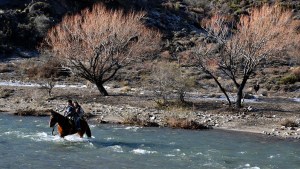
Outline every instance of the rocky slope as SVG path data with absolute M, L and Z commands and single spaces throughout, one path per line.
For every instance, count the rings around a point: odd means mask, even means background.
M 0 55 L 6 56 L 10 54 L 15 53 L 20 54 L 19 50 L 35 50 L 39 43 L 46 33 L 54 24 L 58 23 L 65 14 L 69 14 L 78 11 L 87 6 L 92 5 L 88 1 L 84 2 L 79 0 L 72 1 L 64 0 L 26 0 L 22 1 L 18 0 L 2 0 L 0 3 L 0 48 L 1 50 Z
M 256 6 L 263 3 L 258 0 L 253 1 L 248 0 L 236 1 L 229 0 L 221 1 L 210 1 L 206 0 L 202 1 L 192 0 L 153 0 L 155 1 L 146 0 L 76 0 L 72 1 L 66 0 L 0 0 L 0 54 L 3 57 L 15 52 L 20 53 L 17 49 L 35 49 L 49 28 L 60 21 L 63 16 L 67 14 L 75 13 L 86 7 L 90 7 L 92 4 L 101 2 L 106 4 L 108 8 L 119 8 L 127 10 L 141 10 L 146 11 L 147 15 L 145 18 L 145 22 L 148 26 L 157 28 L 164 33 L 165 42 L 162 51 L 168 50 L 170 54 L 170 58 L 176 58 L 178 53 L 190 48 L 203 39 L 203 31 L 199 24 L 202 19 L 210 16 L 217 11 L 237 16 L 241 14 L 246 14 L 250 7 Z M 289 1 L 281 1 L 282 5 L 294 9 L 295 19 L 300 18 L 300 2 L 295 0 Z M 269 2 L 274 2 L 270 0 Z

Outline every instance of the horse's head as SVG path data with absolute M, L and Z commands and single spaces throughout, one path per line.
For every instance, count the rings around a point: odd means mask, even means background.
M 57 113 L 52 110 L 49 112 L 51 113 L 50 118 L 49 126 L 51 127 L 55 127 L 54 126 L 58 121 Z

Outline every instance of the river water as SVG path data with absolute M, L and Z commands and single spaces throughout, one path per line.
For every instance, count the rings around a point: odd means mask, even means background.
M 63 168 L 114 169 L 154 169 L 152 168 L 167 169 L 202 169 L 269 169 L 276 168 L 281 169 L 286 168 L 295 169 L 300 168 L 300 140 L 285 140 L 259 135 L 224 131 L 220 130 L 198 131 L 183 130 L 163 128 L 147 128 L 133 127 L 118 125 L 90 125 L 93 136 L 91 139 L 83 138 L 82 139 L 75 135 L 68 136 L 64 139 L 51 135 L 52 130 L 48 125 L 49 117 L 22 117 L 3 114 L 0 114 L 0 168 L 40 168 L 44 169 Z

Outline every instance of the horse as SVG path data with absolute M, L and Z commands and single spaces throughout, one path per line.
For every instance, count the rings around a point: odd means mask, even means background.
M 80 122 L 81 126 L 81 130 L 77 130 L 74 123 L 71 120 L 64 116 L 53 110 L 51 110 L 50 113 L 51 113 L 50 117 L 50 121 L 49 123 L 50 127 L 53 127 L 52 135 L 53 134 L 54 128 L 56 123 L 58 123 L 57 128 L 59 135 L 63 138 L 67 135 L 78 133 L 78 135 L 82 138 L 85 132 L 88 138 L 92 137 L 91 136 L 91 131 L 88 124 L 85 120 L 81 120 Z

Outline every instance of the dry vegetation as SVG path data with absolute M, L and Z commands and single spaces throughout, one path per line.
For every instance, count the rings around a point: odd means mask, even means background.
M 167 119 L 166 118 L 166 123 L 168 127 L 174 128 L 189 129 L 194 129 L 192 130 L 199 129 L 208 129 L 210 128 L 206 126 L 208 125 L 201 124 L 197 122 L 190 119 L 183 118 L 183 119 L 171 117 Z
M 120 69 L 133 63 L 145 59 L 158 49 L 160 44 L 160 36 L 159 32 L 150 29 L 144 26 L 140 19 L 144 16 L 144 13 L 132 12 L 125 14 L 123 11 L 119 10 L 114 11 L 106 9 L 103 5 L 95 5 L 91 10 L 87 9 L 76 15 L 66 16 L 61 23 L 56 26 L 50 31 L 45 39 L 44 45 L 41 49 L 47 52 L 48 49 L 56 55 L 61 61 L 72 69 L 74 73 L 96 85 L 102 95 L 109 95 L 103 85 L 108 81 L 110 81 Z
M 250 15 L 242 15 L 239 19 L 238 23 L 235 25 L 231 17 L 219 15 L 215 15 L 210 19 L 205 21 L 203 25 L 207 32 L 210 39 L 207 44 L 200 44 L 194 49 L 194 53 L 188 60 L 193 65 L 197 66 L 212 77 L 220 89 L 225 95 L 230 106 L 231 102 L 223 83 L 223 82 L 218 79 L 219 76 L 225 76 L 231 80 L 233 84 L 237 89 L 237 98 L 236 105 L 239 109 L 241 106 L 241 101 L 243 97 L 243 91 L 249 78 L 257 71 L 258 66 L 265 64 L 268 60 L 275 59 L 278 55 L 284 51 L 293 51 L 298 49 L 300 42 L 300 35 L 296 30 L 300 23 L 299 21 L 292 19 L 292 12 L 289 10 L 284 10 L 278 5 L 273 6 L 265 5 L 260 8 L 254 8 L 250 13 Z M 294 55 L 295 58 L 300 56 Z M 232 29 L 236 26 L 236 30 Z

